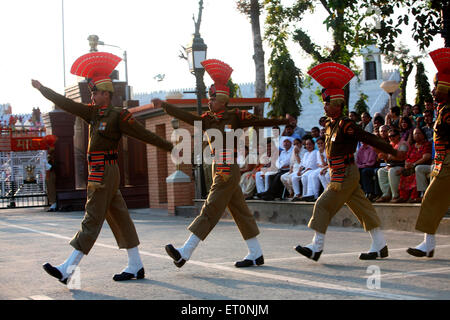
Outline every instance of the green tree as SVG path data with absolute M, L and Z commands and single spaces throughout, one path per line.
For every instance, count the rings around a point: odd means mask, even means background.
M 284 15 L 279 12 L 283 10 L 280 0 L 266 1 L 266 9 L 267 11 L 265 36 L 272 51 L 268 63 L 270 67 L 268 78 L 268 84 L 272 87 L 273 92 L 270 104 L 272 108 L 268 115 L 273 117 L 284 116 L 288 113 L 297 116 L 301 115 L 302 107 L 300 102 L 302 82 L 302 75 L 292 59 L 286 44 L 289 35 L 287 29 L 288 24 L 284 20 Z
M 382 52 L 387 53 L 395 50 L 395 44 L 404 27 L 412 24 L 413 37 L 418 43 L 420 48 L 423 49 L 429 46 L 433 38 L 439 31 L 438 22 L 440 13 L 431 7 L 429 1 L 421 0 L 399 0 L 394 2 L 386 0 L 296 0 L 292 6 L 280 7 L 274 14 L 280 15 L 282 20 L 296 27 L 292 38 L 299 44 L 303 51 L 310 55 L 316 64 L 331 61 L 337 62 L 354 69 L 353 58 L 359 54 L 360 49 L 369 45 L 376 45 Z M 327 15 L 323 22 L 332 37 L 332 47 L 320 47 L 308 34 L 304 27 L 303 18 L 307 15 L 313 14 L 319 7 L 325 10 Z M 265 4 L 280 2 L 276 0 L 266 0 Z M 349 86 L 345 88 L 348 106 Z M 411 15 L 415 18 L 414 22 L 410 21 Z
M 426 75 L 424 66 L 422 62 L 418 62 L 416 66 L 415 87 L 417 89 L 415 103 L 416 104 L 420 106 L 422 110 L 424 109 L 425 105 L 425 101 L 432 98 L 430 87 L 427 76 Z
M 361 115 L 364 112 L 369 112 L 369 108 L 366 102 L 368 100 L 368 96 L 365 94 L 361 92 L 359 98 L 359 100 L 355 103 L 354 107 L 354 111 Z
M 262 9 L 262 6 L 258 0 L 237 0 L 237 7 L 238 11 L 246 15 L 250 20 L 252 31 L 254 53 L 253 58 L 255 65 L 255 96 L 258 98 L 264 98 L 266 93 L 265 70 L 265 65 L 263 45 L 260 23 L 260 17 Z M 264 108 L 263 104 L 254 107 L 254 115 L 263 116 Z

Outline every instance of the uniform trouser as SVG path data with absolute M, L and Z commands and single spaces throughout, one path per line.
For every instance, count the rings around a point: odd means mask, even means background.
M 359 183 L 359 171 L 356 165 L 352 164 L 346 167 L 345 177 L 340 191 L 335 191 L 327 188 L 317 200 L 314 207 L 312 216 L 308 226 L 318 232 L 325 234 L 328 226 L 331 220 L 344 204 L 346 204 L 358 219 L 366 231 L 369 231 L 380 226 L 380 220 L 372 204 L 365 196 Z
M 422 192 L 426 190 L 429 184 L 429 176 L 432 170 L 432 165 L 417 165 L 415 168 L 416 181 L 417 185 L 417 191 Z
M 399 191 L 400 175 L 396 174 L 404 167 L 391 167 L 389 170 L 386 166 L 378 170 L 377 172 L 379 185 L 383 196 L 387 196 L 392 195 L 393 199 L 399 197 Z
M 230 165 L 230 173 L 229 178 L 225 181 L 222 176 L 216 173 L 216 164 L 213 164 L 213 182 L 208 196 L 199 214 L 190 225 L 188 229 L 203 241 L 216 225 L 222 216 L 227 206 L 242 236 L 246 240 L 255 237 L 260 233 L 253 215 L 250 211 L 246 203 L 241 189 L 239 185 L 240 177 L 239 165 L 235 164 Z
M 53 171 L 49 171 L 45 179 L 47 191 L 47 195 L 50 206 L 51 205 L 55 203 L 56 203 L 56 179 L 55 172 Z
M 127 249 L 135 247 L 139 245 L 139 239 L 134 224 L 131 219 L 125 202 L 120 192 L 119 188 L 120 176 L 118 164 L 106 164 L 102 183 L 104 187 L 94 190 L 88 188 L 87 193 L 87 201 L 85 207 L 85 215 L 81 224 L 81 228 L 71 241 L 70 244 L 76 249 L 83 252 L 84 254 L 88 254 L 95 242 L 99 234 L 105 219 L 108 223 L 119 247 Z
M 433 178 L 425 192 L 422 202 L 420 211 L 416 225 L 416 229 L 425 233 L 431 234 L 435 234 L 440 222 L 444 216 L 450 205 L 450 198 L 449 194 L 450 186 L 450 153 L 448 153 L 445 158 L 439 175 Z

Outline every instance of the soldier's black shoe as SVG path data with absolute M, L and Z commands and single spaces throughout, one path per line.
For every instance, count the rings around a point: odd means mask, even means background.
M 312 250 L 306 247 L 303 247 L 299 245 L 293 249 L 297 250 L 296 251 L 306 257 L 315 261 L 318 261 L 323 250 L 318 252 L 314 252 L 314 255 Z
M 378 258 L 384 258 L 388 257 L 388 248 L 389 247 L 385 246 L 379 252 L 375 252 L 361 253 L 359 259 L 362 260 L 374 260 Z
M 415 248 L 408 248 L 407 251 L 407 253 L 413 256 L 418 257 L 426 257 L 430 258 L 434 256 L 434 249 L 429 252 L 428 253 L 419 249 Z
M 239 261 L 235 263 L 235 267 L 240 268 L 244 267 L 248 267 L 256 265 L 259 266 L 264 264 L 264 258 L 262 254 L 260 257 L 259 257 L 255 260 L 245 259 L 241 261 Z
M 315 200 L 314 196 L 306 196 L 304 197 L 303 197 L 299 200 L 301 201 L 310 202 L 314 202 Z
M 50 275 L 54 277 L 64 284 L 67 285 L 67 279 L 69 278 L 62 279 L 63 277 L 62 273 L 56 268 L 51 265 L 52 264 L 46 263 L 43 265 L 43 269 Z
M 113 276 L 113 280 L 116 281 L 125 281 L 133 279 L 142 279 L 145 277 L 145 273 L 144 268 L 141 268 L 137 273 L 136 275 L 132 273 L 124 272 L 120 273 L 122 274 L 117 274 Z
M 165 246 L 165 249 L 167 253 L 174 261 L 173 261 L 175 265 L 179 268 L 181 268 L 186 262 L 186 260 L 181 257 L 181 255 L 178 250 L 177 250 L 170 244 L 169 244 Z

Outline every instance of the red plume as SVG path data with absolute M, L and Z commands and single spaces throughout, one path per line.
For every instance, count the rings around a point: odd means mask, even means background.
M 327 63 L 322 63 L 309 70 L 308 74 L 313 78 L 323 87 L 327 89 L 343 89 L 347 84 L 354 76 L 354 73 L 347 67 L 341 64 L 333 62 L 325 62 Z
M 119 57 L 113 54 L 105 52 L 93 52 L 84 55 L 78 58 L 73 64 L 70 71 L 72 74 L 88 78 L 93 78 L 105 76 L 107 77 L 111 74 L 118 64 L 122 59 Z

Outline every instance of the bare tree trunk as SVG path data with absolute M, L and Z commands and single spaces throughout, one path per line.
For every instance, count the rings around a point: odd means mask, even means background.
M 255 82 L 255 93 L 257 98 L 261 98 L 265 97 L 266 87 L 265 77 L 264 54 L 263 45 L 260 27 L 260 5 L 258 0 L 251 0 L 250 7 L 250 17 L 252 29 L 254 52 L 253 59 L 254 59 L 256 75 Z M 262 105 L 255 106 L 254 113 L 259 116 L 263 116 L 264 108 L 264 104 L 260 104 Z

